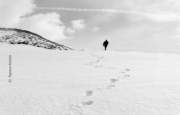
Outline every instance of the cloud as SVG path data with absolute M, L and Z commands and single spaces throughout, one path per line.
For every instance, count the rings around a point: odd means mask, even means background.
M 81 20 L 77 20 L 71 21 L 72 27 L 67 28 L 65 32 L 70 35 L 72 35 L 76 33 L 76 31 L 77 31 L 81 30 L 85 28 L 85 23 L 84 19 L 79 19 Z
M 45 14 L 40 14 L 34 15 L 30 17 L 24 18 L 21 19 L 19 23 L 20 25 L 17 27 L 27 29 L 33 32 L 35 32 L 47 38 L 48 39 L 55 41 L 61 39 L 66 39 L 66 36 L 64 34 L 65 28 L 66 28 L 60 20 L 60 15 L 56 13 L 49 13 Z
M 33 4 L 33 0 L 0 0 L 0 17 L 1 15 L 0 21 L 0 25 L 4 27 L 10 27 L 14 26 L 13 27 L 17 25 L 21 19 L 21 17 L 23 17 L 33 12 L 33 11 L 36 6 L 37 5 Z
M 121 10 L 113 9 L 85 9 L 71 8 L 67 8 L 61 7 L 57 8 L 47 7 L 38 7 L 36 9 L 45 10 L 49 9 L 47 10 L 59 10 L 72 11 L 88 12 L 104 12 L 115 13 L 128 12 L 130 11 Z
M 85 28 L 85 21 L 82 19 L 79 20 L 71 21 L 72 25 L 73 28 L 77 30 L 81 30 Z
M 92 32 L 97 32 L 101 29 L 98 27 L 94 27 L 92 30 Z
M 35 9 L 39 9 L 43 10 L 46 9 L 53 10 L 57 10 L 72 11 L 87 12 L 97 12 L 112 13 L 119 13 L 130 14 L 142 16 L 153 19 L 157 21 L 166 21 L 179 20 L 180 18 L 180 16 L 178 15 L 177 15 L 170 13 L 168 14 L 164 13 L 160 12 L 162 13 L 157 13 L 153 11 L 149 11 L 149 8 L 146 9 L 146 11 L 142 10 L 140 10 L 137 8 L 129 10 L 113 9 L 86 9 L 70 8 L 62 8 L 64 7 L 60 8 L 62 7 L 58 8 L 44 7 L 38 7 Z M 138 7 L 140 6 L 135 6 Z M 156 9 L 158 10 L 157 7 Z M 150 8 L 152 8 L 151 6 Z
M 36 7 L 35 3 L 34 5 L 34 0 L 0 0 L 0 14 L 1 18 L 0 19 L 0 23 L 1 27 L 14 28 L 18 28 L 28 30 L 36 33 L 50 40 L 54 41 L 67 38 L 64 34 L 65 30 L 66 27 L 64 25 L 61 21 L 60 19 L 60 15 L 56 13 L 51 13 L 41 14 L 31 15 L 34 11 Z
M 101 27 L 101 31 L 97 34 L 92 34 L 93 28 L 91 28 L 91 32 L 87 31 L 84 31 L 76 35 L 76 43 L 79 39 L 77 46 L 82 46 L 81 42 L 84 40 L 83 44 L 86 44 L 82 47 L 87 47 L 96 48 L 101 48 L 100 43 L 105 39 L 109 39 L 110 43 L 114 45 L 108 46 L 113 49 L 146 50 L 152 50 L 156 51 L 161 50 L 174 50 L 179 49 L 180 45 L 179 46 L 180 19 L 180 0 L 112 0 L 114 1 L 106 0 L 97 0 L 96 2 L 87 0 L 83 0 L 79 5 L 69 5 L 68 3 L 69 8 L 55 7 L 50 8 L 48 7 L 41 8 L 37 8 L 38 12 L 42 10 L 47 11 L 46 9 L 53 11 L 57 11 L 62 10 L 61 12 L 66 11 L 67 14 L 71 14 L 79 16 L 79 15 L 83 15 L 86 22 L 86 28 L 91 27 Z M 60 4 L 63 6 L 67 6 L 68 5 Z M 87 4 L 81 3 L 84 1 Z M 89 44 L 91 40 L 91 47 Z M 75 44 L 74 40 L 72 44 Z M 73 2 L 80 1 L 78 0 Z
M 74 34 L 76 31 L 75 30 L 71 28 L 67 28 L 66 31 L 66 32 L 70 34 Z

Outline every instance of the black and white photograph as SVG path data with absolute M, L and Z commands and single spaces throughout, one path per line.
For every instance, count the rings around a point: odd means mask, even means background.
M 0 0 L 0 115 L 180 115 L 180 0 Z

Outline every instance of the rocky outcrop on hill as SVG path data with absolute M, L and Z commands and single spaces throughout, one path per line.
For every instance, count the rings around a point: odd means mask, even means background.
M 46 39 L 39 35 L 29 31 L 19 29 L 5 28 L 0 28 L 0 42 L 4 42 L 12 44 L 20 44 L 29 45 L 37 47 L 39 47 L 48 49 L 57 50 L 55 49 L 60 50 L 73 50 L 72 48 L 56 43 Z

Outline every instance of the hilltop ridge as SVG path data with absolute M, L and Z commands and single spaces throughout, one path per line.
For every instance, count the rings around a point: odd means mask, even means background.
M 46 39 L 43 37 L 35 33 L 25 30 L 18 29 L 12 28 L 0 28 L 0 42 L 5 42 L 11 44 L 21 44 L 35 46 L 35 47 L 39 47 L 47 49 L 56 50 L 56 49 L 61 50 L 73 50 L 73 49 L 64 45 L 56 43 L 47 39 Z

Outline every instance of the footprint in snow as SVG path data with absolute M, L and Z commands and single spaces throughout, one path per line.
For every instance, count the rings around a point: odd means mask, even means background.
M 83 101 L 82 104 L 83 106 L 90 105 L 91 105 L 95 102 L 91 100 L 88 101 Z
M 95 68 L 102 68 L 104 66 L 100 65 L 99 66 L 95 66 Z
M 124 75 L 124 77 L 130 77 L 130 75 Z
M 130 71 L 130 69 L 125 69 L 126 71 Z
M 102 57 L 98 57 L 98 59 L 104 59 L 103 55 Z
M 108 67 L 108 69 L 116 69 L 118 68 L 112 67 Z
M 109 89 L 110 89 L 117 86 L 115 85 L 110 85 L 106 88 Z
M 113 83 L 118 81 L 118 79 L 112 78 L 109 80 Z
M 70 106 L 70 110 L 68 110 L 72 113 L 68 114 L 66 115 L 74 115 L 79 114 L 77 115 L 82 115 L 82 109 L 83 105 L 81 104 L 71 104 Z
M 85 96 L 91 96 L 93 93 L 93 91 L 91 90 L 89 90 L 85 92 Z
M 99 63 L 100 61 L 101 60 L 97 60 L 96 63 Z

